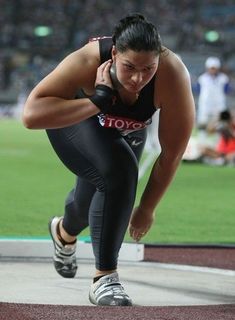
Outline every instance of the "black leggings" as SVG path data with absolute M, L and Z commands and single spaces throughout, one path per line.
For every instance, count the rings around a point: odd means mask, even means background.
M 71 235 L 76 236 L 89 225 L 97 270 L 111 270 L 117 268 L 117 261 L 119 250 L 123 241 L 135 200 L 138 177 L 138 161 L 142 153 L 146 137 L 146 130 L 142 130 L 132 133 L 127 136 L 123 137 L 118 130 L 114 129 L 105 128 L 100 125 L 96 116 L 75 125 L 60 129 L 51 129 L 47 130 L 47 134 L 56 153 L 69 170 L 73 172 L 77 177 L 76 184 L 73 190 L 69 194 L 66 200 L 63 224 L 64 229 Z

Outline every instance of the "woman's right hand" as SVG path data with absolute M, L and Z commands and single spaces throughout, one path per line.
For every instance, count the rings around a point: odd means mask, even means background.
M 96 77 L 95 83 L 95 87 L 98 85 L 105 85 L 113 89 L 113 87 L 110 75 L 110 68 L 112 64 L 112 60 L 111 59 L 106 61 L 98 67 Z

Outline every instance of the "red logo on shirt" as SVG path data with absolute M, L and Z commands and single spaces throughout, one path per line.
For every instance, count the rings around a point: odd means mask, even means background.
M 144 122 L 142 122 L 127 118 L 113 116 L 111 115 L 105 115 L 104 119 L 103 126 L 109 128 L 115 128 L 121 130 L 139 130 L 144 128 L 148 125 Z

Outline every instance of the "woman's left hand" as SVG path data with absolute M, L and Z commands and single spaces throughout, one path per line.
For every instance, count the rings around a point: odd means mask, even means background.
M 129 233 L 132 238 L 136 241 L 140 241 L 142 237 L 146 235 L 154 221 L 154 215 L 152 214 L 146 214 L 146 212 L 138 207 L 135 207 L 133 211 L 131 217 L 129 225 Z

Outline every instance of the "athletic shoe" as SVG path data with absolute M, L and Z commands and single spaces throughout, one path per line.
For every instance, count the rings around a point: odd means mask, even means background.
M 109 274 L 100 278 L 99 280 L 92 284 L 90 290 L 89 294 L 89 298 L 90 302 L 96 305 L 105 306 L 132 306 L 132 302 L 129 296 L 125 293 L 124 289 L 120 283 L 118 275 L 115 271 L 115 273 Z
M 54 257 L 53 255 L 54 266 L 57 272 L 63 277 L 67 278 L 71 278 L 75 277 L 77 269 L 76 255 L 76 242 L 75 244 L 71 244 L 63 245 L 59 239 L 58 240 L 57 231 L 57 226 L 60 221 L 63 218 L 59 217 L 53 217 L 49 223 L 49 230 L 54 246 Z

